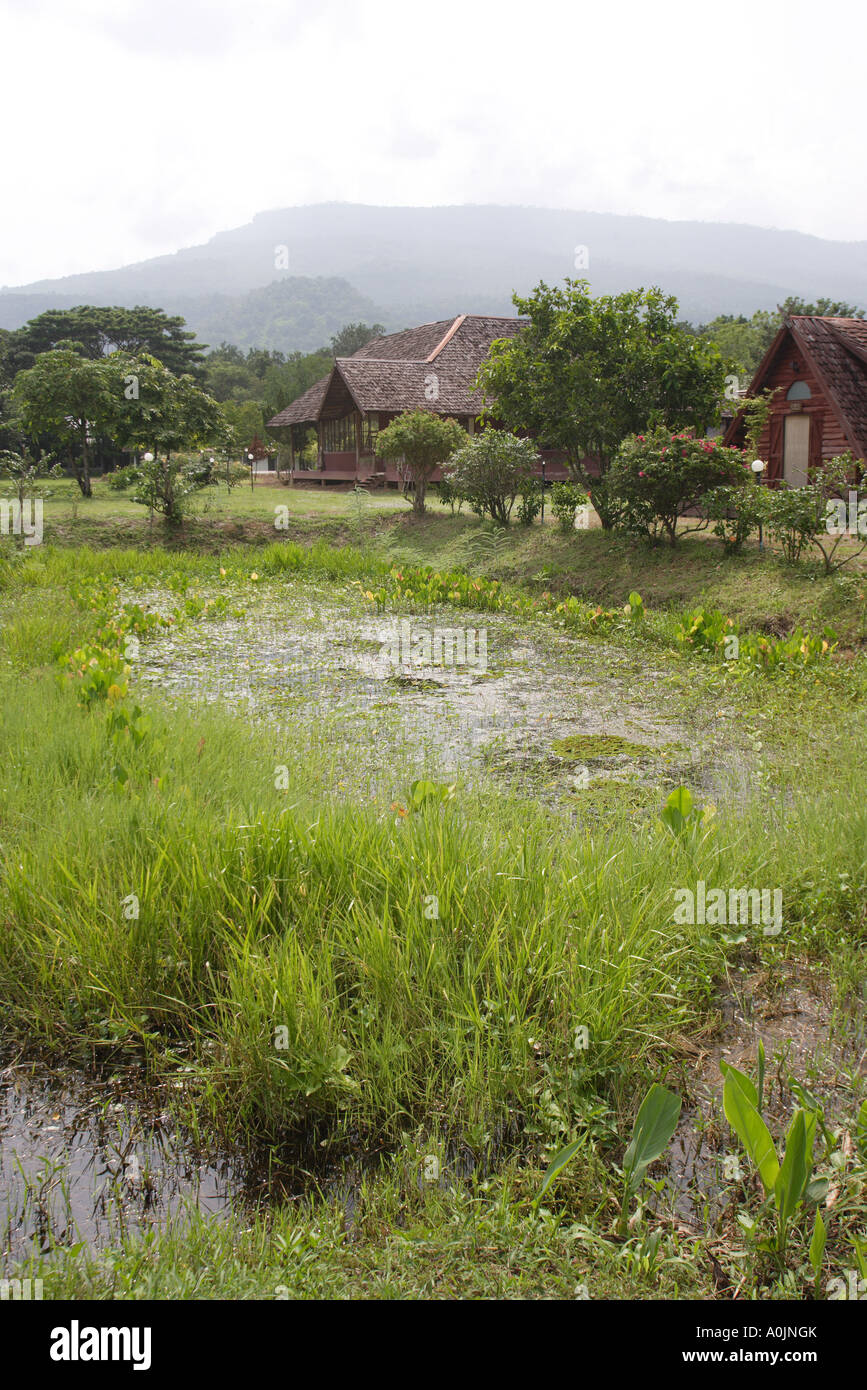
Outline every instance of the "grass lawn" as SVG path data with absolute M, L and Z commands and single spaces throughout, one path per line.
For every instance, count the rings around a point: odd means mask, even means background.
M 500 530 L 438 508 L 420 522 L 400 497 L 261 487 L 215 498 L 173 536 L 100 484 L 87 504 L 61 486 L 46 505 L 44 546 L 0 551 L 0 981 L 3 1054 L 16 1071 L 66 1066 L 122 1099 L 99 1104 L 95 1148 L 104 1159 L 106 1115 L 117 1113 L 109 1229 L 73 1236 L 76 1174 L 11 1164 L 0 1120 L 0 1175 L 9 1179 L 4 1274 L 43 1279 L 47 1297 L 196 1298 L 372 1297 L 809 1298 L 865 1259 L 867 1116 L 864 1085 L 867 844 L 863 577 L 823 579 L 812 566 L 785 567 L 768 551 L 728 559 L 704 536 L 655 552 L 593 530 L 564 535 L 554 526 Z M 756 1077 L 759 1042 L 764 1046 L 764 1116 L 780 1157 L 797 1107 L 818 1115 L 812 1152 L 828 1233 L 817 1275 L 809 1260 L 815 1208 L 796 1206 L 784 1250 L 754 1163 L 723 1115 L 721 1059 Z M 129 1167 L 132 1080 L 150 1119 L 180 1137 L 189 1155 L 230 1157 L 237 1180 L 233 1211 L 165 1215 L 165 1175 Z M 684 611 L 716 607 L 768 641 L 833 626 L 842 642 L 773 666 L 725 661 L 683 645 Z M 385 635 L 401 623 L 488 626 L 488 669 L 393 674 L 377 665 Z M 626 1148 L 643 1098 L 654 1083 L 678 1095 L 683 1108 L 642 1181 L 625 1190 Z M 780 922 L 674 912 L 686 893 L 779 892 Z M 691 790 L 680 819 L 662 807 L 677 786 Z M 572 1156 L 543 1192 L 547 1165 L 568 1147 Z M 288 529 L 274 530 L 274 506 L 288 507 Z M 39 1225 L 43 1249 L 23 1239 Z

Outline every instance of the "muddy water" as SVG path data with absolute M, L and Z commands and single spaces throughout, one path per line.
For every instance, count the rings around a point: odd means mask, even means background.
M 140 689 L 154 688 L 171 701 L 217 703 L 248 720 L 307 726 L 311 743 L 326 742 L 337 762 L 343 756 L 348 786 L 382 773 L 397 759 L 410 757 L 430 775 L 476 777 L 484 771 L 546 802 L 567 803 L 581 779 L 671 783 L 689 774 L 692 785 L 715 787 L 723 761 L 716 727 L 699 722 L 694 703 L 688 716 L 671 697 L 671 672 L 615 644 L 569 637 L 549 624 L 451 609 L 431 615 L 375 615 L 358 599 L 357 590 L 313 589 L 307 581 L 252 591 L 243 617 L 188 621 L 169 637 L 143 645 L 133 678 Z M 584 734 L 618 738 L 632 744 L 631 751 L 576 759 L 558 754 L 555 744 Z M 440 660 L 426 658 L 419 637 L 443 629 L 467 631 L 467 661 L 450 661 L 447 642 Z M 170 608 L 167 595 L 149 594 L 153 606 Z
M 691 1069 L 693 1104 L 683 1111 L 667 1160 L 675 1213 L 695 1230 L 714 1226 L 750 1167 L 722 1118 L 722 1060 L 756 1078 L 759 1041 L 765 1046 L 766 1062 L 763 1114 L 777 1137 L 785 1134 L 798 1100 L 789 1083 L 792 1076 L 801 1081 L 822 1108 L 829 1128 L 851 1126 L 858 1102 L 857 1077 L 867 1075 L 867 1018 L 862 1004 L 853 1000 L 846 1027 L 832 1029 L 833 1001 L 828 981 L 802 964 L 788 962 L 772 973 L 732 971 L 727 991 L 718 999 L 720 1031 L 702 1047 L 694 1045 Z
M 196 1155 L 168 1113 L 155 1107 L 153 1094 L 131 1095 L 128 1075 L 101 1082 L 78 1072 L 10 1064 L 0 1072 L 0 1268 L 36 1252 L 47 1252 L 53 1244 L 72 1244 L 80 1240 L 99 1248 L 129 1232 L 161 1227 L 193 1208 L 217 1217 L 230 1211 L 233 1197 L 247 1193 L 240 1168 L 227 1159 L 214 1161 Z

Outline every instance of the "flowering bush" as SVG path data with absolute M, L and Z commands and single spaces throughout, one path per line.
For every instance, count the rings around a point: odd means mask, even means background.
M 694 438 L 687 431 L 673 435 L 668 428 L 660 426 L 645 435 L 634 435 L 625 440 L 607 476 L 606 484 L 616 526 L 658 542 L 664 535 L 673 546 L 676 542 L 678 520 L 690 510 L 701 508 L 715 488 L 744 486 L 749 480 L 748 464 L 741 450 L 725 447 L 717 440 Z M 690 529 L 702 529 L 709 524 L 706 516 Z

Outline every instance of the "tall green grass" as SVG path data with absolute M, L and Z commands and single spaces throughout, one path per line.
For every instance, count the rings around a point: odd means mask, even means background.
M 455 801 L 414 812 L 360 797 L 348 804 L 317 789 L 334 780 L 326 746 L 307 742 L 303 728 L 277 735 L 247 727 L 220 710 L 164 710 L 154 701 L 154 736 L 127 755 L 128 781 L 113 777 L 116 754 L 103 710 L 78 708 L 73 693 L 39 669 L 76 622 L 67 587 L 88 578 L 213 574 L 216 562 L 185 556 L 48 552 L 5 575 L 3 647 L 8 665 L 0 674 L 0 982 L 6 1035 L 69 1054 L 110 1055 L 120 1046 L 139 1048 L 157 1072 L 180 1072 L 223 1129 L 272 1137 L 313 1123 L 338 1136 L 358 1132 L 392 1141 L 407 1124 L 480 1137 L 525 1124 L 552 1136 L 567 1132 L 600 1094 L 613 1109 L 627 1108 L 641 1082 L 677 1067 L 678 1037 L 708 1025 L 714 986 L 739 948 L 719 928 L 674 924 L 674 890 L 695 885 L 783 888 L 786 924 L 780 938 L 766 941 L 755 927 L 746 949 L 773 968 L 785 951 L 859 933 L 867 894 L 867 814 L 862 797 L 865 751 L 851 732 L 839 744 L 839 765 L 827 770 L 826 788 L 721 811 L 690 838 L 672 837 L 655 818 L 640 832 L 621 815 L 592 836 L 562 816 L 490 788 L 460 789 Z M 358 552 L 279 546 L 258 555 L 259 573 L 314 570 L 344 580 L 361 572 Z M 274 765 L 289 765 L 289 790 L 275 787 Z M 247 557 L 229 561 L 241 574 Z
M 216 712 L 193 718 L 174 713 L 159 731 L 166 748 L 158 765 L 142 750 L 125 787 L 113 783 L 103 714 L 77 708 L 70 693 L 42 680 L 28 682 L 26 702 L 10 707 L 21 687 L 4 678 L 0 847 L 0 983 L 7 1031 L 63 1051 L 80 1046 L 98 1054 L 122 1043 L 142 1046 L 157 1069 L 191 1065 L 193 1084 L 213 1098 L 221 1123 L 271 1135 L 313 1120 L 393 1138 L 408 1120 L 461 1130 L 547 1112 L 574 1116 L 594 1093 L 624 1104 L 641 1076 L 667 1069 L 672 1037 L 698 1026 L 729 950 L 719 929 L 673 925 L 674 889 L 695 883 L 783 887 L 787 933 L 773 947 L 757 938 L 754 949 L 780 953 L 803 926 L 820 887 L 827 926 L 843 931 L 854 903 L 833 885 L 864 891 L 867 820 L 852 770 L 850 810 L 841 818 L 837 796 L 794 803 L 784 811 L 753 805 L 732 821 L 721 814 L 694 843 L 681 844 L 655 824 L 640 838 L 623 822 L 592 839 L 559 818 L 494 794 L 465 792 L 449 806 L 401 816 L 389 806 L 347 805 L 313 794 L 309 751 L 300 746 L 286 793 L 273 786 L 277 750 Z M 131 894 L 139 899 L 138 917 L 123 915 Z M 588 1028 L 590 1047 L 575 1046 L 578 1027 Z

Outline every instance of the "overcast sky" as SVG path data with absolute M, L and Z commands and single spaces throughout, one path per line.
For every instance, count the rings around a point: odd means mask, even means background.
M 117 266 L 199 242 L 268 208 L 335 199 L 383 204 L 512 203 L 661 217 L 748 222 L 849 240 L 867 239 L 862 76 L 867 25 L 865 0 L 756 0 L 711 4 L 704 0 L 529 0 L 155 0 L 0 0 L 0 62 L 5 120 L 0 285 Z

